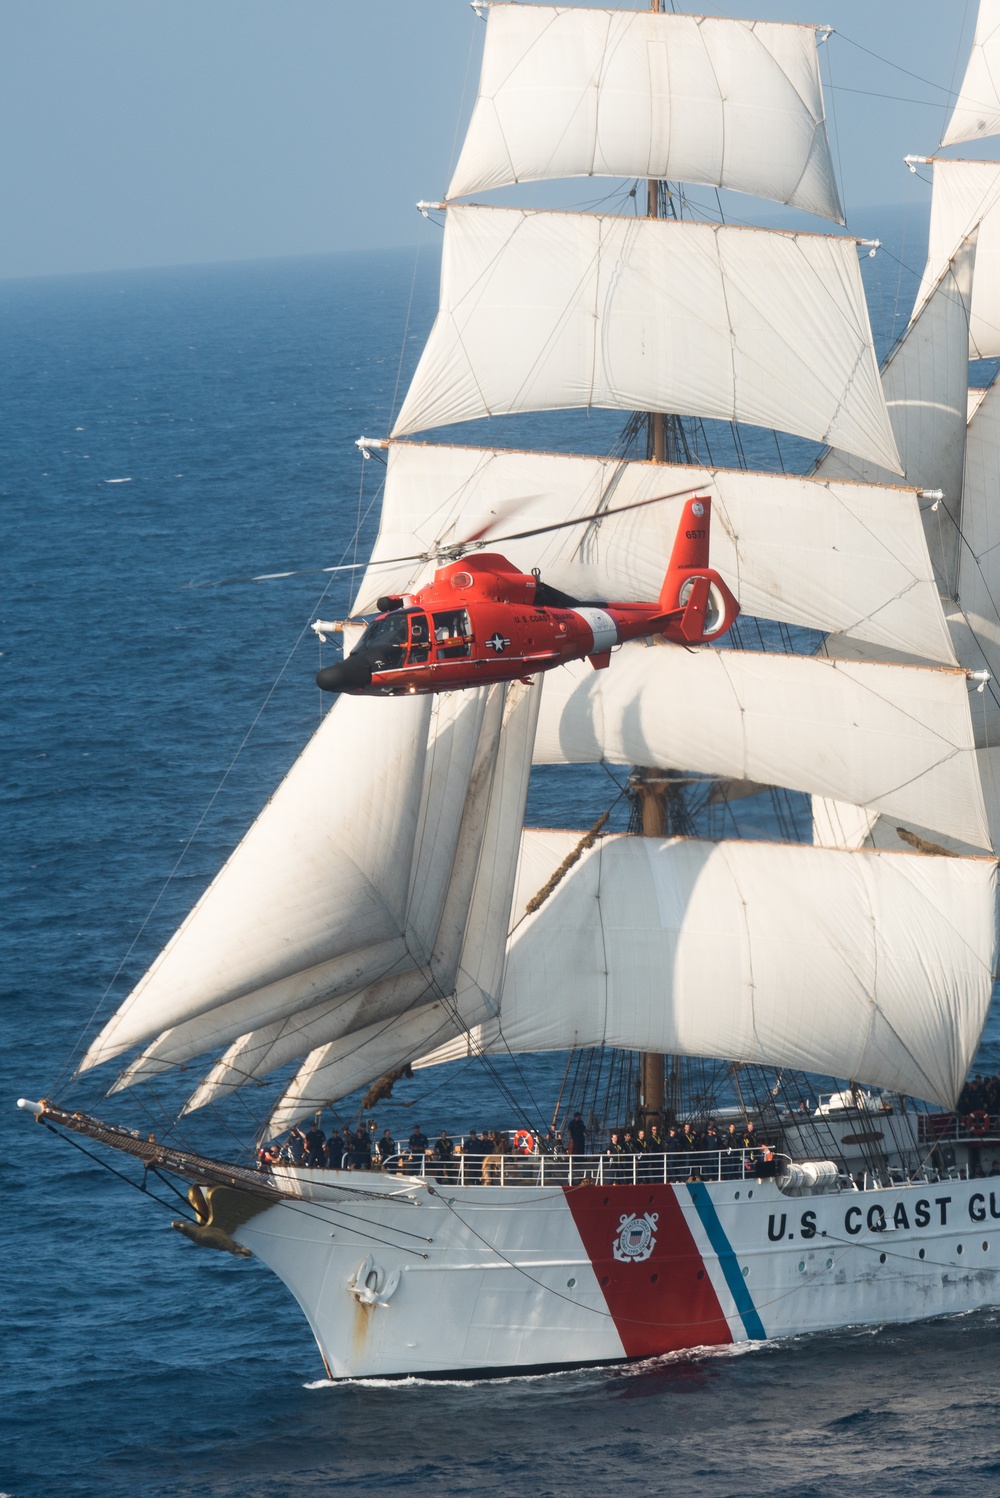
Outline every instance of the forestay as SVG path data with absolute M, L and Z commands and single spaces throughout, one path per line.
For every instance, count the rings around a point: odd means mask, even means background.
M 980 0 L 980 4 L 972 52 L 959 95 L 942 141 L 943 147 L 1000 133 L 1000 0 Z
M 1000 355 L 1000 180 L 1000 163 L 937 159 L 933 161 L 934 174 L 927 261 L 912 314 L 915 320 L 961 243 L 979 226 L 969 337 L 969 357 L 988 358 Z
M 442 265 L 440 309 L 394 430 L 395 436 L 498 413 L 591 406 L 659 411 L 745 422 L 826 442 L 901 471 L 879 381 L 855 244 L 851 240 L 691 222 L 461 206 L 448 210 Z
M 741 602 L 744 613 L 849 636 L 876 647 L 953 665 L 956 659 L 934 579 L 915 493 L 906 490 L 781 475 L 484 448 L 390 443 L 380 534 L 354 604 L 355 614 L 372 610 L 382 594 L 409 591 L 431 575 L 433 562 L 391 564 L 391 558 L 434 553 L 490 526 L 483 543 L 526 571 L 537 566 L 548 583 L 582 599 L 648 600 L 657 597 L 685 498 L 694 493 L 710 494 L 713 500 L 712 561 Z M 675 497 L 584 524 L 514 541 L 509 535 L 666 495 Z
M 811 657 L 709 649 L 692 652 L 670 645 L 646 649 L 642 644 L 623 647 L 608 671 L 594 672 L 586 661 L 562 667 L 545 675 L 534 762 L 539 763 L 611 762 L 706 772 L 840 798 L 910 823 L 936 829 L 988 850 L 990 841 L 973 740 L 968 683 L 964 672 L 836 661 Z
M 602 1045 L 798 1068 L 883 1087 L 952 1107 L 966 1075 L 988 1011 L 996 957 L 996 862 L 903 854 L 845 853 L 806 846 L 606 837 L 566 877 L 537 914 L 523 918 L 510 944 L 500 1012 L 501 1037 L 490 1044 L 519 1052 Z M 524 838 L 547 843 L 547 864 L 554 868 L 573 844 L 573 834 L 534 832 Z M 538 886 L 538 857 L 528 877 L 518 883 L 517 909 Z
M 513 4 L 491 4 L 478 95 L 465 143 L 447 195 L 451 198 L 522 181 L 593 175 L 681 180 L 749 193 L 843 222 L 828 142 L 815 34 L 813 27 L 697 16 Z

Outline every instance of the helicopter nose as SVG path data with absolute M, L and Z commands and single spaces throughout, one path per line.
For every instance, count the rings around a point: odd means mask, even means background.
M 336 692 L 358 690 L 370 685 L 372 678 L 372 671 L 370 665 L 363 655 L 354 654 L 341 662 L 322 669 L 316 674 L 316 683 L 323 691 Z

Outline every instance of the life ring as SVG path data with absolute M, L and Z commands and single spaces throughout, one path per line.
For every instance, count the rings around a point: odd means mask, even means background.
M 990 1119 L 986 1109 L 976 1109 L 971 1112 L 968 1119 L 968 1127 L 971 1133 L 978 1137 L 984 1137 L 989 1131 Z
M 514 1151 L 523 1154 L 533 1154 L 535 1147 L 535 1142 L 533 1137 L 530 1132 L 524 1129 L 520 1129 L 514 1133 L 512 1144 Z

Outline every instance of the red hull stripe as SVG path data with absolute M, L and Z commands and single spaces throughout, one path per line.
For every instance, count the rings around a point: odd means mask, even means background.
M 694 1346 L 728 1344 L 734 1339 L 672 1186 L 662 1184 L 563 1187 L 570 1210 L 628 1357 L 646 1357 Z

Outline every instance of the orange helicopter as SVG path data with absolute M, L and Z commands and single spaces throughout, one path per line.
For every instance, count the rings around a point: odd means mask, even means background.
M 729 630 L 740 612 L 739 604 L 718 573 L 709 567 L 711 499 L 704 495 L 686 501 L 660 592 L 655 603 L 581 602 L 542 582 L 537 572 L 523 574 L 498 552 L 461 557 L 436 570 L 432 582 L 413 595 L 380 597 L 378 617 L 368 625 L 357 647 L 342 662 L 320 669 L 315 678 L 321 690 L 357 695 L 388 695 L 433 693 L 528 677 L 585 656 L 597 670 L 609 666 L 612 649 L 627 641 L 657 634 L 674 643 L 691 646 L 719 639 Z

